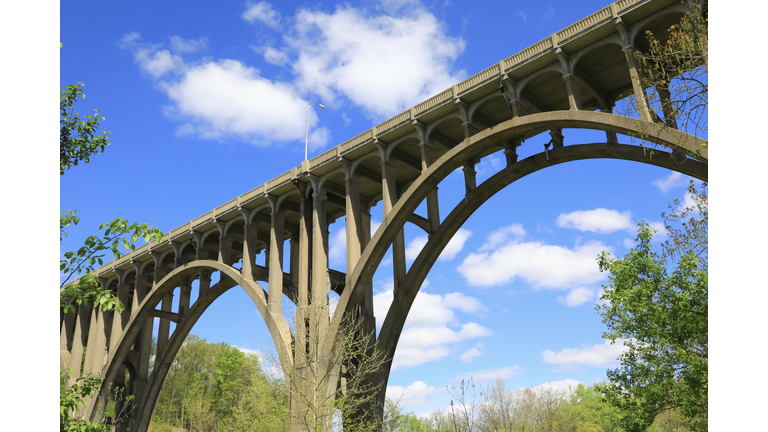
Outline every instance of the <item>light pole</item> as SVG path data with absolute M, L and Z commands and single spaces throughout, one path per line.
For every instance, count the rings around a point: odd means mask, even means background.
M 309 107 L 313 104 L 317 104 L 320 108 L 324 109 L 326 107 L 320 103 L 314 102 L 310 102 L 307 104 L 306 111 L 306 120 L 305 141 L 305 161 L 307 160 L 308 152 L 308 115 Z

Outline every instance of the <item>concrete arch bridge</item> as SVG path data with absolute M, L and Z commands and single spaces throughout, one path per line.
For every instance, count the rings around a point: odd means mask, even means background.
M 317 305 L 321 318 L 307 325 L 317 326 L 333 340 L 345 317 L 358 317 L 366 333 L 376 329 L 376 318 L 384 321 L 374 343 L 391 360 L 409 310 L 424 279 L 449 240 L 476 209 L 500 190 L 522 177 L 557 164 L 586 159 L 605 158 L 629 160 L 663 167 L 707 181 L 707 152 L 702 139 L 678 130 L 674 117 L 654 114 L 647 100 L 636 61 L 624 52 L 643 46 L 646 29 L 660 34 L 685 13 L 685 6 L 674 0 L 620 0 L 464 81 L 168 233 L 162 243 L 152 242 L 95 271 L 103 288 L 114 292 L 127 308 L 119 314 L 82 306 L 73 314 L 61 313 L 60 368 L 73 368 L 76 376 L 97 372 L 105 377 L 100 393 L 90 401 L 84 413 L 94 422 L 102 417 L 110 387 L 120 388 L 123 395 L 135 395 L 136 408 L 119 430 L 146 431 L 163 381 L 185 337 L 209 305 L 230 288 L 238 286 L 249 295 L 268 327 L 284 367 L 297 369 L 312 362 L 321 364 L 334 347 L 331 342 L 318 349 L 305 349 L 305 332 L 293 333 L 283 311 L 283 295 L 299 307 L 299 323 L 304 306 Z M 371 279 L 389 247 L 393 252 L 394 299 L 386 317 L 374 317 Z M 328 269 L 328 223 L 346 217 L 347 274 Z M 465 198 L 444 218 L 438 212 L 438 184 L 459 167 L 464 172 Z M 412 223 L 428 234 L 428 242 L 406 272 L 404 224 Z M 502 152 L 507 166 L 478 185 L 474 166 L 484 157 Z M 570 127 L 604 132 L 605 141 L 594 143 L 569 143 L 562 130 Z M 546 133 L 552 138 L 542 151 L 519 161 L 517 149 L 527 138 Z M 638 119 L 611 113 L 616 101 L 631 95 L 638 101 Z M 379 201 L 383 201 L 383 224 L 371 234 L 369 209 Z M 383 401 L 391 363 L 386 362 L 373 381 L 382 384 L 377 399 Z M 339 365 L 326 364 L 329 374 L 328 392 L 336 391 L 340 375 Z M 159 318 L 156 358 L 150 375 L 150 350 L 155 318 Z M 339 294 L 338 306 L 331 316 L 326 305 L 330 290 Z M 290 241 L 289 265 L 283 269 L 283 248 Z M 197 299 L 191 301 L 191 285 L 196 279 L 200 285 Z M 427 215 L 413 213 L 425 201 Z M 265 254 L 265 267 L 255 264 L 260 253 Z M 646 145 L 657 145 L 653 156 Z M 173 311 L 174 296 L 178 296 L 178 307 Z M 219 282 L 210 283 L 215 272 Z

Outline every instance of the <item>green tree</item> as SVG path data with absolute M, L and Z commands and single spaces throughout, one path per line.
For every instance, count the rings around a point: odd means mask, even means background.
M 127 250 L 133 250 L 138 239 L 162 241 L 162 234 L 159 229 L 135 223 L 131 224 L 125 219 L 119 218 L 110 223 L 101 224 L 99 230 L 104 229 L 103 236 L 89 236 L 82 247 L 76 251 L 66 252 L 60 262 L 61 281 L 60 288 L 60 305 L 65 313 L 75 312 L 76 306 L 87 305 L 100 308 L 104 311 L 122 312 L 124 307 L 113 293 L 100 287 L 98 279 L 92 272 L 97 263 L 102 266 L 104 253 L 110 250 L 116 259 L 122 255 L 118 247 L 122 246 Z M 102 152 L 109 143 L 105 129 L 101 135 L 96 135 L 100 120 L 105 119 L 96 112 L 95 116 L 87 115 L 80 119 L 73 108 L 78 96 L 86 97 L 81 88 L 83 84 L 67 85 L 61 93 L 60 148 L 60 175 L 80 161 L 89 162 L 91 156 Z M 67 371 L 62 371 L 60 375 L 60 427 L 62 431 L 96 431 L 105 430 L 103 424 L 89 422 L 79 417 L 75 412 L 100 388 L 101 378 L 92 376 L 78 377 L 72 383 Z M 79 220 L 74 211 L 67 210 L 60 213 L 60 243 L 66 235 L 65 228 L 77 224 Z M 75 282 L 68 283 L 75 275 L 81 275 Z
M 104 129 L 100 136 L 96 134 L 100 125 L 100 121 L 105 121 L 104 117 L 98 114 L 97 108 L 94 115 L 87 114 L 81 119 L 74 109 L 74 104 L 79 96 L 84 99 L 86 95 L 80 87 L 84 87 L 83 82 L 71 85 L 66 85 L 60 96 L 60 175 L 73 166 L 77 166 L 80 161 L 88 163 L 91 156 L 101 153 L 110 142 L 106 134 L 111 132 Z
M 604 286 L 603 304 L 596 306 L 609 330 L 602 335 L 614 343 L 623 341 L 628 350 L 620 356 L 621 367 L 607 372 L 611 383 L 600 388 L 609 403 L 621 410 L 621 426 L 628 431 L 639 431 L 647 429 L 661 411 L 677 409 L 689 423 L 688 427 L 695 431 L 707 431 L 708 391 L 708 311 L 707 236 L 708 216 L 707 197 L 703 189 L 697 192 L 692 185 L 689 189 L 694 203 L 691 207 L 680 209 L 677 201 L 670 216 L 665 216 L 668 223 L 681 222 L 683 228 L 668 230 L 673 238 L 663 245 L 663 254 L 652 251 L 651 242 L 654 232 L 647 223 L 640 223 L 636 246 L 622 259 L 614 259 L 604 251 L 598 259 L 600 270 L 610 272 L 609 286 Z

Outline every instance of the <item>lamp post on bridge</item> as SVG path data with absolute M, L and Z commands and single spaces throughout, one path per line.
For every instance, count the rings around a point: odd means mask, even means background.
M 305 144 L 305 161 L 308 160 L 308 113 L 310 106 L 314 104 L 318 105 L 321 109 L 322 109 L 326 108 L 320 103 L 314 102 L 310 102 L 307 104 L 306 111 L 306 117 Z

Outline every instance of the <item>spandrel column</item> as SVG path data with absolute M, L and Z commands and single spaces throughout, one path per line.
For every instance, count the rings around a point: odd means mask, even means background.
M 282 269 L 283 261 L 284 235 L 284 215 L 278 211 L 272 211 L 271 216 L 270 241 L 269 250 L 269 265 L 268 288 L 269 292 L 268 301 L 268 309 L 276 316 L 282 316 L 283 273 Z

